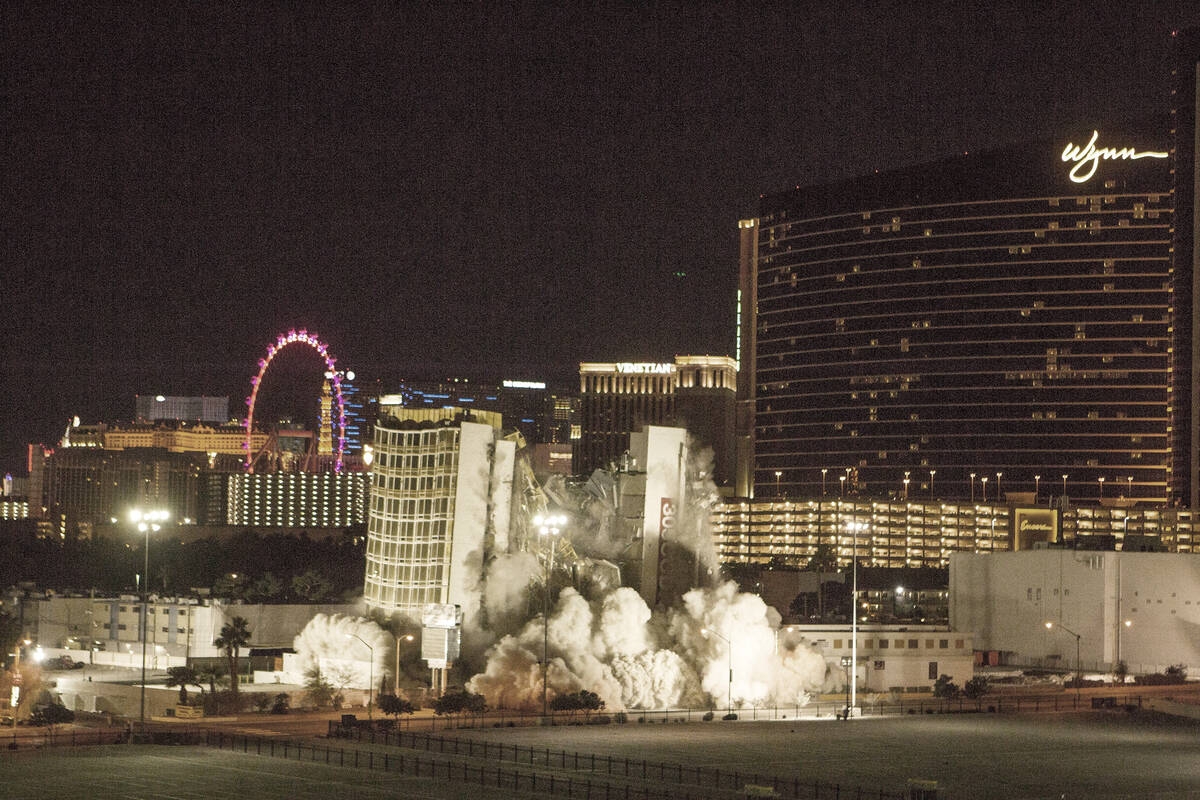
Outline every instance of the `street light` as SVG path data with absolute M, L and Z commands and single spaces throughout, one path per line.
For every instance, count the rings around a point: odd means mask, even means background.
M 857 600 L 857 542 L 858 532 L 866 528 L 866 523 L 851 522 L 846 525 L 852 536 L 852 596 L 851 611 L 852 615 L 851 622 L 851 657 L 853 664 L 857 665 L 857 619 L 859 611 Z M 850 688 L 850 708 L 852 709 L 856 703 L 856 673 L 852 678 Z
M 777 469 L 774 473 L 776 484 L 776 496 L 777 498 L 781 496 L 780 489 L 780 481 L 782 472 Z
M 346 639 L 354 638 L 368 648 L 370 657 L 369 670 L 369 674 L 368 717 L 369 722 L 373 722 L 373 717 L 372 713 L 373 707 L 373 678 L 374 650 L 372 646 L 356 634 L 348 633 L 344 635 Z
M 400 645 L 401 641 L 405 641 L 410 642 L 414 641 L 414 637 L 411 633 L 406 635 L 396 637 L 395 646 L 396 644 L 396 656 L 394 682 L 394 693 L 398 698 L 399 694 L 400 651 Z
M 827 468 L 821 468 L 822 484 L 822 496 L 824 497 L 826 493 L 826 478 L 828 470 Z
M 1127 477 L 1128 493 L 1128 497 L 1132 500 L 1132 491 L 1133 475 Z
M 986 475 L 981 478 L 982 488 L 982 502 L 986 503 L 986 485 L 989 479 Z
M 934 477 L 936 473 L 936 470 L 929 470 L 930 480 L 930 496 L 931 502 L 934 498 Z
M 1077 699 L 1076 706 L 1078 706 L 1082 677 L 1081 673 L 1080 646 L 1081 635 L 1066 627 L 1060 623 L 1056 626 L 1070 635 L 1075 636 L 1077 648 L 1076 669 L 1076 693 Z M 1051 621 L 1046 621 L 1045 626 L 1048 630 L 1052 630 L 1056 625 Z
M 732 645 L 730 639 L 713 630 L 706 628 L 701 628 L 701 634 L 706 635 L 711 634 L 719 638 L 726 643 L 728 656 L 728 672 L 727 695 L 727 718 L 732 716 L 731 696 L 732 678 Z
M 997 480 L 996 485 L 996 494 L 997 502 L 1003 502 L 1003 498 L 1001 489 L 1002 487 L 1002 472 L 997 472 L 996 475 Z
M 969 477 L 970 479 L 970 499 L 973 504 L 975 500 L 975 490 L 974 486 L 976 475 L 976 473 L 970 473 Z
M 129 512 L 130 520 L 144 536 L 144 568 L 140 584 L 142 599 L 141 618 L 139 624 L 139 636 L 141 649 L 140 728 L 145 733 L 146 667 L 146 627 L 148 615 L 148 557 L 150 533 L 160 531 L 162 522 L 169 518 L 169 511 L 162 509 L 144 510 L 136 508 Z
M 1097 478 L 1099 485 L 1099 498 L 1102 502 L 1103 498 L 1103 494 L 1105 477 L 1102 476 Z
M 845 485 L 846 477 L 847 476 L 843 475 L 838 477 L 841 485 L 841 497 L 844 497 L 845 493 Z
M 1040 487 L 1040 475 L 1035 475 L 1035 501 L 1034 505 L 1037 505 Z
M 538 514 L 533 521 L 538 530 L 539 536 L 548 537 L 549 547 L 549 554 L 545 577 L 543 597 L 543 620 L 544 634 L 542 667 L 543 689 L 543 720 L 548 714 L 547 694 L 548 642 L 548 627 L 550 582 L 552 577 L 555 542 L 554 537 L 560 534 L 567 521 L 566 516 L 561 514 Z
M 1062 474 L 1062 478 L 1063 484 L 1061 504 L 1064 509 L 1066 508 L 1067 490 L 1067 484 L 1068 474 Z
M 1117 641 L 1116 654 L 1118 663 L 1122 660 L 1121 651 L 1122 651 L 1121 642 L 1122 633 L 1121 628 L 1123 627 L 1127 629 L 1132 627 L 1132 620 L 1127 618 L 1123 620 L 1120 626 L 1118 626 L 1117 633 Z

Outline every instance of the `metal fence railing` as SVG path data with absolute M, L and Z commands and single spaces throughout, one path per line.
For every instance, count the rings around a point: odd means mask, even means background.
M 669 722 L 697 722 L 707 719 L 719 725 L 726 712 L 722 709 L 674 709 L 632 710 L 618 713 L 594 712 L 587 714 L 551 711 L 546 717 L 539 712 L 498 709 L 480 714 L 464 714 L 449 716 L 403 716 L 394 720 L 376 720 L 394 729 L 427 731 L 550 725 L 637 724 L 659 724 Z M 1091 707 L 1090 698 L 1096 694 L 1090 691 L 1081 695 L 1069 689 L 1060 693 L 1037 695 L 991 695 L 976 699 L 935 699 L 929 698 L 863 703 L 855 710 L 858 716 L 892 716 L 922 714 L 972 713 L 1016 713 L 1083 710 Z M 845 703 L 824 701 L 807 705 L 747 707 L 733 710 L 739 721 L 767 721 L 797 719 L 834 718 L 844 711 Z M 1141 694 L 1104 693 L 1106 697 L 1113 697 L 1119 705 L 1142 705 Z M 330 732 L 341 723 L 330 722 Z
M 49 747 L 76 747 L 106 745 L 124 743 L 129 740 L 129 731 L 123 727 L 53 729 L 52 727 L 14 727 L 10 732 L 0 733 L 0 752 L 48 748 Z
M 580 771 L 619 778 L 665 783 L 695 792 L 711 791 L 745 793 L 747 786 L 758 787 L 766 796 L 785 798 L 878 798 L 884 800 L 903 798 L 902 793 L 802 779 L 797 776 L 787 778 L 740 770 L 633 759 L 607 755 L 457 738 L 412 731 L 377 731 L 361 726 L 345 726 L 337 722 L 331 722 L 329 735 L 366 743 L 387 745 L 418 751 L 553 769 Z M 672 796 L 680 796 L 678 787 Z

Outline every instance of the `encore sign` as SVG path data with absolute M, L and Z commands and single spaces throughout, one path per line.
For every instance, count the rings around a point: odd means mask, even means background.
M 1069 142 L 1061 155 L 1062 162 L 1076 162 L 1068 174 L 1074 183 L 1084 183 L 1094 176 L 1100 159 L 1109 160 L 1116 159 L 1135 160 L 1145 158 L 1167 158 L 1169 153 L 1156 151 L 1137 151 L 1131 147 L 1117 148 L 1105 147 L 1097 148 L 1098 131 L 1093 131 L 1093 135 L 1087 145 L 1081 148 Z

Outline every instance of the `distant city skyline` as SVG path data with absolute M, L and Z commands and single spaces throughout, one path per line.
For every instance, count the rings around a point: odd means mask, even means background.
M 0 470 L 18 471 L 27 441 L 53 442 L 73 413 L 95 421 L 131 404 L 135 392 L 228 395 L 237 414 L 262 346 L 280 330 L 301 326 L 322 333 L 344 364 L 366 375 L 420 369 L 429 377 L 482 370 L 522 378 L 569 379 L 579 361 L 657 361 L 682 353 L 733 355 L 738 221 L 760 194 L 1001 145 L 1101 114 L 1128 119 L 1166 111 L 1169 94 L 1171 30 L 1200 22 L 1190 3 L 1049 7 L 1031 14 L 1025 4 L 969 4 L 916 10 L 901 2 L 855 7 L 556 9 L 530 4 L 512 14 L 476 7 L 400 7 L 370 18 L 351 10 L 190 8 L 182 10 L 17 7 L 6 14 L 4 111 L 11 122 L 4 152 L 6 322 L 1 364 L 6 397 L 0 418 Z

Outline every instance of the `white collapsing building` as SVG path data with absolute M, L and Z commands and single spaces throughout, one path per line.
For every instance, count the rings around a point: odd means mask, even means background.
M 365 586 L 366 604 L 389 614 L 399 613 L 419 622 L 427 604 L 459 605 L 467 627 L 477 619 L 480 605 L 480 582 L 488 553 L 507 551 L 512 505 L 516 442 L 501 437 L 501 414 L 457 408 L 405 408 L 381 403 L 380 419 L 375 426 L 369 502 Z

